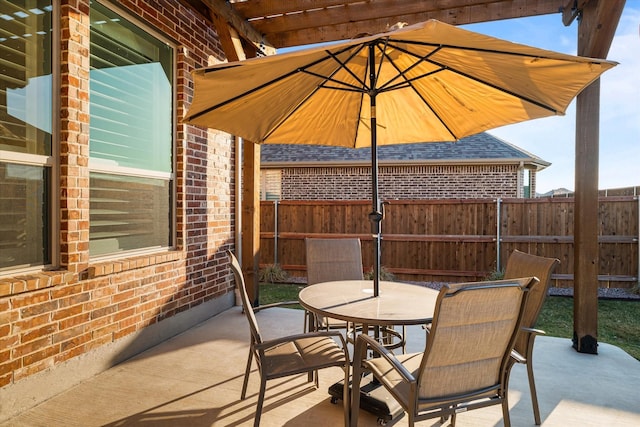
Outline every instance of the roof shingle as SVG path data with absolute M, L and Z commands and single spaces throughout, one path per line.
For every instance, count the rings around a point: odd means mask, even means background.
M 378 160 L 382 163 L 386 162 L 447 161 L 455 160 L 466 161 L 472 160 L 476 161 L 483 160 L 489 161 L 498 159 L 531 162 L 543 167 L 549 165 L 549 163 L 530 153 L 500 139 L 488 133 L 484 132 L 461 139 L 456 142 L 432 142 L 378 146 Z M 264 144 L 261 148 L 261 162 L 266 165 L 273 163 L 289 163 L 294 162 L 324 164 L 351 162 L 371 162 L 371 148 L 354 148 L 296 144 Z

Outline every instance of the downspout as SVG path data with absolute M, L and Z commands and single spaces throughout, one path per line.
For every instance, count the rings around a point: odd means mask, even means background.
M 501 262 L 500 258 L 501 254 L 501 199 L 497 197 L 496 202 L 496 271 L 499 272 L 501 271 Z
M 230 140 L 234 143 L 235 153 L 235 169 L 234 173 L 235 177 L 235 189 L 234 187 L 235 199 L 234 213 L 235 219 L 235 237 L 234 241 L 235 253 L 239 263 L 242 265 L 242 232 L 241 234 L 242 226 L 242 175 L 241 171 L 242 159 L 242 151 L 243 139 L 240 137 L 232 136 Z M 241 299 L 238 288 L 235 286 L 235 305 L 241 305 Z
M 242 264 L 242 252 L 240 249 L 242 246 L 242 236 L 241 232 L 242 228 L 242 175 L 241 171 L 242 159 L 242 151 L 243 139 L 240 137 L 232 136 L 232 141 L 235 142 L 235 204 L 234 208 L 235 224 L 235 243 L 234 241 L 236 256 L 241 266 Z
M 278 231 L 279 233 L 278 226 L 278 204 L 279 200 L 276 199 L 274 202 L 274 265 L 278 265 Z
M 524 163 L 521 161 L 518 166 L 517 171 L 517 177 L 516 181 L 517 185 L 516 192 L 516 197 L 519 198 L 524 198 Z

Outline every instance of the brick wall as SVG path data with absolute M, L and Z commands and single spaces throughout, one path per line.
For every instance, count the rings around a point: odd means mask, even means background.
M 178 124 L 176 147 L 176 214 L 177 250 L 95 263 L 90 260 L 88 250 L 89 234 L 89 0 L 62 0 L 60 9 L 61 82 L 59 128 L 59 249 L 60 267 L 54 271 L 43 271 L 12 277 L 0 277 L 0 391 L 24 379 L 140 331 L 146 327 L 229 293 L 233 285 L 224 252 L 233 243 L 234 167 L 234 149 L 228 137 L 214 132 Z M 177 117 L 182 117 L 192 95 L 191 70 L 207 65 L 211 56 L 222 59 L 221 49 L 216 35 L 204 18 L 179 0 L 158 2 L 124 0 L 116 3 L 133 15 L 141 16 L 145 23 L 179 43 L 177 59 Z
M 383 166 L 379 168 L 378 188 L 381 199 L 424 199 L 517 197 L 518 173 L 518 165 L 463 165 L 435 166 Z M 282 200 L 358 200 L 371 198 L 371 169 L 366 167 L 336 167 L 334 168 L 287 168 L 282 170 L 281 196 Z

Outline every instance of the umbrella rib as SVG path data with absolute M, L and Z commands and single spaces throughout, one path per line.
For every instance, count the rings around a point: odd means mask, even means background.
M 327 50 L 325 51 L 329 56 L 321 58 L 306 65 L 302 68 L 295 69 L 246 91 L 194 114 L 187 119 L 193 120 L 244 97 L 259 90 L 285 79 L 299 72 L 305 72 L 311 75 L 312 73 L 305 69 L 311 67 L 332 58 L 344 68 L 344 65 L 334 56 L 347 50 L 348 50 L 348 47 L 335 53 L 335 54 Z M 327 80 L 327 76 L 323 76 L 318 74 L 313 74 L 313 75 Z M 216 71 L 216 68 L 211 70 L 204 70 L 205 74 Z M 239 67 L 244 66 L 241 62 L 233 67 Z M 353 53 L 349 59 L 350 59 L 357 53 Z M 336 70 L 332 74 L 338 71 Z
M 424 57 L 411 54 L 419 60 L 403 71 L 399 68 L 392 59 L 387 56 L 386 49 L 381 53 L 388 58 L 388 62 L 395 68 L 398 73 L 398 75 L 391 79 L 378 89 L 377 93 L 381 93 L 407 87 L 411 88 L 413 91 L 424 104 L 433 114 L 441 124 L 454 139 L 458 140 L 460 138 L 454 132 L 434 109 L 431 105 L 415 87 L 412 83 L 413 81 L 440 72 L 445 68 L 443 68 L 422 74 L 413 78 L 407 78 L 406 73 L 416 67 L 421 63 L 426 61 L 432 55 L 441 49 L 441 47 L 437 47 L 437 48 Z M 405 79 L 392 85 L 390 83 L 398 79 Z M 406 53 L 410 53 L 398 46 L 396 48 Z
M 452 72 L 492 88 L 500 92 L 507 94 L 516 98 L 537 106 L 551 112 L 556 115 L 560 112 L 558 110 L 546 104 L 515 92 L 478 78 L 456 69 L 449 66 L 444 65 L 436 61 L 429 59 L 429 63 L 430 62 Z
M 318 85 L 317 89 L 323 88 L 328 89 L 349 91 L 358 92 L 363 92 L 364 90 L 360 87 L 329 77 L 323 75 L 312 71 L 306 70 L 299 70 L 303 73 L 316 77 L 320 78 L 324 80 L 324 82 Z M 342 85 L 342 87 L 338 86 L 331 86 L 326 84 L 327 82 L 331 82 L 338 85 Z
M 400 46 L 393 46 L 395 49 L 414 57 L 414 58 L 419 59 L 409 67 L 402 71 L 389 56 L 386 52 L 386 49 L 383 53 L 384 56 L 388 58 L 388 62 L 395 68 L 398 73 L 394 78 L 390 79 L 384 84 L 378 88 L 378 92 L 385 92 L 408 87 L 412 81 L 427 77 L 430 75 L 444 70 L 444 66 L 437 70 L 431 71 L 409 79 L 405 74 L 424 62 L 427 62 L 428 58 L 439 51 L 442 47 L 438 47 L 425 56 L 420 56 L 406 50 Z M 404 79 L 397 83 L 392 84 L 395 80 Z
M 442 49 L 451 49 L 465 51 L 472 51 L 486 53 L 492 53 L 524 57 L 528 57 L 534 59 L 555 59 L 548 56 L 538 55 L 536 56 L 524 53 L 469 47 L 463 47 L 454 45 L 440 44 L 411 41 L 395 40 L 396 42 L 409 44 L 438 47 L 428 55 L 424 57 L 418 55 L 399 46 L 395 46 L 395 48 L 422 61 L 427 61 L 442 68 L 438 71 L 448 70 L 472 80 L 480 83 L 499 91 L 507 94 L 556 114 L 558 114 L 558 110 L 548 105 L 491 83 L 478 78 L 432 59 L 431 56 L 436 52 Z M 405 82 L 395 85 L 401 87 Z
M 359 46 L 357 50 L 356 50 L 348 57 L 346 61 L 342 61 L 336 57 L 337 55 L 329 51 L 325 51 L 334 61 L 338 63 L 340 68 L 345 70 L 348 73 L 360 84 L 362 88 L 341 81 L 330 79 L 329 80 L 340 85 L 353 88 L 356 92 L 362 92 L 364 87 L 365 91 L 367 87 L 366 81 L 361 78 L 354 73 L 346 64 L 361 51 L 364 49 L 364 46 Z M 341 51 L 336 53 L 341 53 L 345 50 Z M 309 72 L 308 70 L 304 70 L 304 72 Z M 328 88 L 334 88 L 329 86 L 328 86 Z M 336 73 L 334 72 L 332 76 Z
M 375 42 L 375 46 L 379 49 L 381 53 L 380 61 L 378 65 L 378 70 L 374 73 L 375 79 L 372 85 L 371 90 L 377 93 L 380 91 L 377 88 L 378 79 L 381 73 L 381 71 L 385 58 L 397 69 L 393 63 L 393 61 L 389 58 L 387 53 L 387 49 L 389 45 L 389 37 L 384 38 L 384 42 L 381 47 L 379 41 Z M 396 78 L 392 79 L 393 80 Z
M 442 43 L 422 42 L 414 40 L 393 39 L 393 42 L 398 43 L 395 47 L 402 50 L 406 53 L 412 54 L 414 56 L 419 57 L 419 56 L 411 53 L 400 46 L 400 44 L 417 45 L 434 47 L 438 47 L 441 49 L 451 49 L 467 51 L 471 51 L 485 53 L 493 53 L 503 55 L 526 57 L 538 59 L 546 59 L 563 61 L 566 59 L 558 58 L 553 58 L 552 56 L 544 55 L 533 55 L 529 53 L 521 52 L 514 52 L 506 50 L 489 49 L 485 48 L 469 46 L 461 46 L 450 44 Z M 528 47 L 530 46 L 520 45 L 514 43 L 515 46 Z M 600 63 L 599 61 L 591 61 L 595 64 Z M 541 51 L 543 49 L 537 49 Z
M 335 53 L 325 50 L 328 56 L 304 67 L 298 68 L 296 71 L 317 77 L 323 80 L 322 84 L 317 85 L 315 89 L 312 91 L 302 100 L 288 113 L 279 120 L 265 135 L 263 139 L 268 139 L 281 125 L 283 123 L 305 104 L 307 100 L 311 98 L 316 92 L 322 88 L 328 88 L 334 90 L 340 90 L 358 92 L 363 92 L 363 90 L 354 85 L 348 84 L 332 78 L 338 71 L 340 69 L 346 69 L 356 80 L 361 81 L 345 64 L 337 58 L 337 54 L 344 52 L 349 48 L 345 48 Z M 332 73 L 328 76 L 313 72 L 305 68 L 308 68 L 330 58 L 334 59 L 339 65 Z M 327 80 L 337 84 L 341 84 L 345 87 L 338 87 L 326 86 Z M 360 48 L 351 53 L 347 60 L 351 60 L 362 49 Z

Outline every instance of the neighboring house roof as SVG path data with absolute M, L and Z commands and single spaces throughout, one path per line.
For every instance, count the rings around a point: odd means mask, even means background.
M 378 151 L 378 161 L 380 165 L 435 164 L 469 164 L 522 163 L 538 170 L 546 168 L 550 163 L 532 154 L 485 132 L 464 138 L 456 142 L 418 143 L 379 146 Z M 363 148 L 355 149 L 351 148 L 315 145 L 277 144 L 262 144 L 261 149 L 261 163 L 263 168 L 270 168 L 300 166 L 338 166 L 370 164 L 371 160 L 370 148 Z
M 535 197 L 548 197 L 569 196 L 573 196 L 574 192 L 568 189 L 564 188 L 556 188 L 558 189 L 553 189 L 545 193 L 535 195 L 537 196 Z

